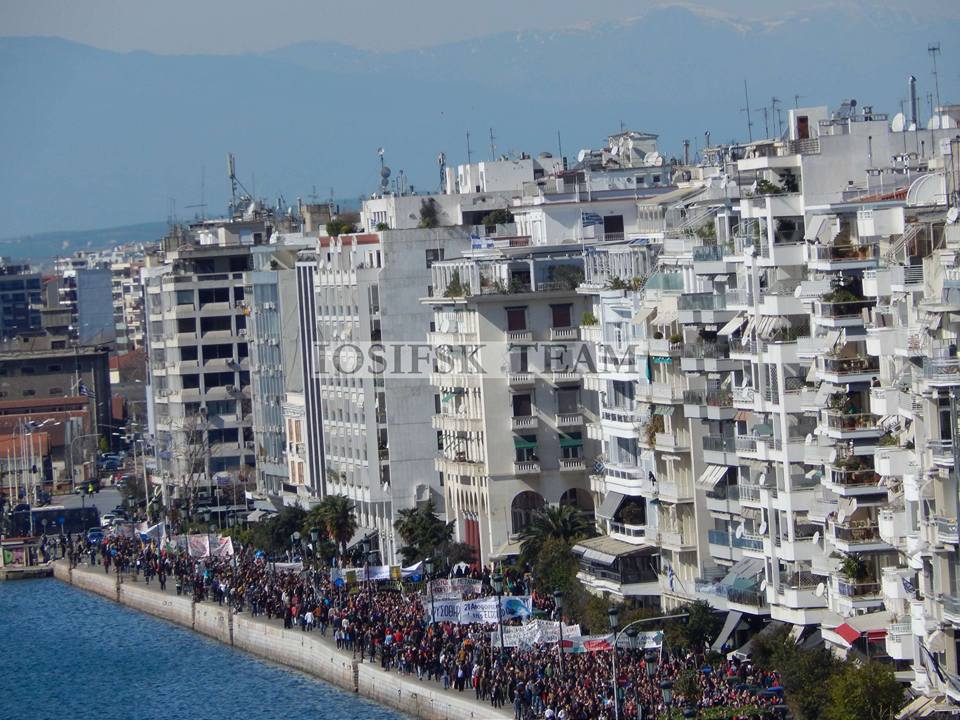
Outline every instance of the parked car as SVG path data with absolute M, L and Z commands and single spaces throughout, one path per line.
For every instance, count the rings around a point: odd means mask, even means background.
M 102 541 L 104 537 L 104 533 L 102 529 L 98 527 L 94 527 L 89 529 L 86 536 L 87 542 L 94 544 L 98 544 Z

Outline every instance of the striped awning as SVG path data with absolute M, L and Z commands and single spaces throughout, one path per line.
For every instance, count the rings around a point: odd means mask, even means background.
M 739 313 L 729 321 L 718 331 L 718 335 L 725 336 L 731 335 L 741 329 L 747 321 L 747 319 L 744 313 Z
M 711 490 L 715 488 L 727 473 L 728 467 L 718 465 L 708 464 L 703 472 L 698 478 L 696 482 L 700 486 Z

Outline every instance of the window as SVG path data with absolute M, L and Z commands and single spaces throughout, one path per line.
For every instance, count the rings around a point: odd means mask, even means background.
M 572 304 L 559 304 L 557 305 L 551 305 L 552 317 L 552 327 L 557 328 L 567 328 L 572 326 L 571 316 L 572 316 Z
M 206 288 L 200 289 L 198 293 L 199 305 L 202 307 L 207 304 L 214 303 L 229 303 L 230 297 L 230 287 L 218 287 L 216 288 Z
M 212 332 L 229 332 L 231 329 L 231 320 L 229 316 L 201 317 L 201 333 L 206 334 Z
M 62 372 L 62 364 L 50 364 L 47 368 L 47 372 L 55 373 Z
M 34 368 L 31 366 L 22 366 L 20 369 L 21 375 L 34 375 Z
M 526 316 L 526 307 L 513 307 L 511 308 L 506 308 L 507 320 L 507 332 L 522 331 L 527 329 Z
M 194 301 L 194 291 L 191 289 L 185 290 L 181 289 L 176 291 L 176 303 L 178 306 L 183 305 L 188 305 L 192 306 Z
M 513 407 L 513 417 L 523 417 L 532 415 L 532 396 L 528 393 L 523 394 L 517 394 L 512 397 Z
M 426 267 L 427 269 L 431 268 L 434 262 L 442 261 L 444 258 L 444 248 L 438 249 L 428 249 L 425 251 L 426 261 Z
M 514 436 L 515 452 L 515 458 L 517 462 L 530 462 L 538 460 L 537 449 L 537 439 L 536 435 L 525 435 L 521 436 Z
M 51 396 L 60 396 L 64 395 L 64 390 L 60 387 L 54 387 L 49 390 L 48 394 Z
M 559 442 L 562 459 L 578 459 L 582 457 L 583 447 L 583 442 L 581 432 L 571 432 L 565 434 L 561 433 L 559 436 Z
M 180 358 L 181 362 L 185 362 L 196 361 L 198 358 L 198 350 L 197 346 L 181 347 L 180 350 Z
M 199 374 L 190 374 L 188 375 L 182 375 L 182 387 L 185 389 L 199 389 Z
M 22 391 L 22 395 L 26 397 L 33 396 L 37 393 L 34 389 L 26 389 Z
M 524 373 L 528 372 L 529 363 L 528 362 L 528 347 L 526 346 L 517 348 L 513 348 L 510 353 L 510 371 L 513 373 Z
M 245 296 L 244 292 L 245 292 L 243 287 L 234 287 L 234 295 L 235 301 L 239 302 L 243 300 Z
M 557 410 L 558 414 L 573 414 L 579 412 L 579 388 L 560 388 L 556 391 L 557 403 Z
M 177 320 L 177 333 L 194 333 L 196 330 L 196 322 L 194 318 L 182 318 Z

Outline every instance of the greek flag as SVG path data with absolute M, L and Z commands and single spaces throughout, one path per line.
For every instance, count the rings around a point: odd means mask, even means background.
M 587 212 L 581 211 L 581 222 L 583 227 L 603 225 L 603 219 L 598 213 Z
M 910 597 L 915 598 L 916 596 L 916 590 L 913 584 L 906 578 L 902 578 L 901 580 L 903 588 Z
M 82 379 L 78 380 L 77 390 L 79 395 L 92 399 L 95 399 L 95 394 L 88 389 L 86 385 Z

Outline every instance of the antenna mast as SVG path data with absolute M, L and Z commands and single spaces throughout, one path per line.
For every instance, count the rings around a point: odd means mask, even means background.
M 933 75 L 935 83 L 935 89 L 938 113 L 942 112 L 938 108 L 942 108 L 940 96 L 939 85 L 937 62 L 937 55 L 941 53 L 941 46 L 939 41 L 928 46 L 928 52 L 931 57 L 933 65 Z
M 470 143 L 470 133 L 468 129 L 466 132 L 466 140 L 467 156 L 468 164 L 472 164 L 472 153 Z
M 491 155 L 491 161 L 496 161 L 496 150 L 495 137 L 494 132 L 492 126 L 489 130 L 490 145 Z
M 749 142 L 752 142 L 752 122 L 751 113 L 749 105 L 749 99 L 747 81 L 745 77 L 744 84 L 746 106 L 740 110 L 746 112 L 747 120 Z

